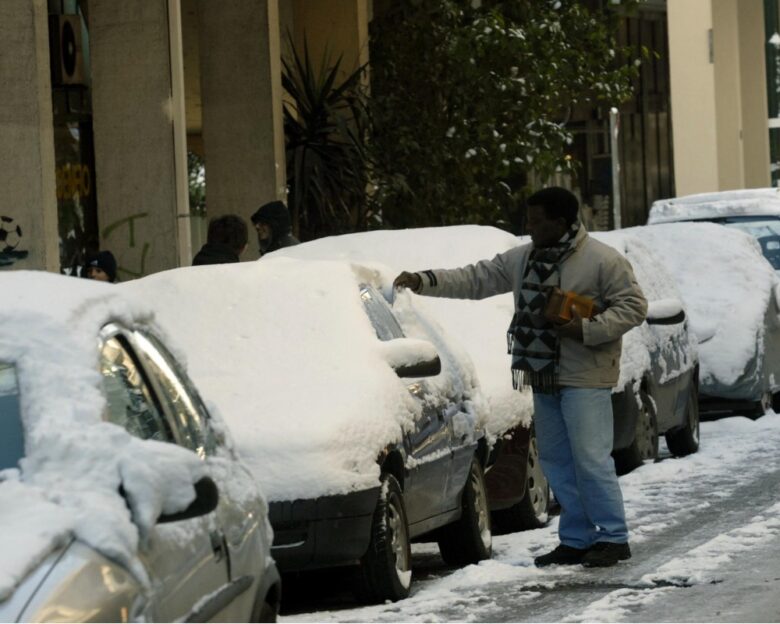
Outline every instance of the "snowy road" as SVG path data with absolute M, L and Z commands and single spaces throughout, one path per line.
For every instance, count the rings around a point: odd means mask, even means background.
M 740 416 L 702 424 L 700 452 L 687 458 L 673 459 L 662 449 L 662 461 L 644 466 L 621 479 L 631 533 L 632 559 L 613 568 L 592 570 L 576 567 L 534 568 L 533 557 L 555 546 L 557 518 L 545 529 L 494 537 L 494 559 L 462 569 L 445 568 L 434 544 L 414 545 L 415 582 L 411 597 L 400 603 L 361 607 L 346 593 L 331 590 L 345 584 L 332 574 L 320 581 L 319 591 L 307 588 L 305 600 L 287 600 L 282 621 L 571 621 L 780 621 L 780 415 L 769 414 L 755 422 Z

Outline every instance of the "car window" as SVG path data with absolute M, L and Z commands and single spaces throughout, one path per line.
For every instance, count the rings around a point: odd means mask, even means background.
M 135 335 L 139 348 L 139 352 L 149 373 L 158 381 L 161 398 L 165 403 L 178 431 L 181 444 L 203 456 L 213 454 L 217 445 L 208 423 L 208 414 L 197 391 L 187 375 L 181 369 L 171 354 L 154 335 L 136 331 Z
M 748 233 L 755 237 L 758 241 L 761 247 L 763 255 L 767 258 L 774 269 L 780 269 L 780 220 L 774 219 L 761 220 L 757 219 L 755 220 L 729 220 L 724 223 L 729 227 L 739 229 Z
M 151 439 L 168 442 L 174 442 L 173 435 L 164 417 L 154 401 L 153 396 L 140 368 L 130 352 L 130 348 L 120 336 L 114 336 L 104 340 L 100 353 L 100 367 L 107 403 L 104 419 L 125 428 L 129 433 L 142 439 Z
M 360 295 L 366 312 L 374 328 L 379 339 L 385 341 L 404 337 L 403 331 L 384 298 L 376 289 L 370 286 L 364 284 L 360 286 Z
M 20 460 L 24 455 L 24 438 L 21 415 L 18 384 L 15 367 L 10 364 L 0 362 L 0 470 L 17 467 Z

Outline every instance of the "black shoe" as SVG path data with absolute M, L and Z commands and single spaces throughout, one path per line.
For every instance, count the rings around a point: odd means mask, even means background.
M 535 558 L 534 562 L 537 567 L 543 567 L 551 565 L 576 565 L 582 563 L 584 557 L 588 551 L 587 549 L 580 549 L 560 544 L 553 551 Z
M 615 565 L 618 561 L 630 559 L 631 555 L 630 549 L 627 543 L 596 542 L 587 552 L 582 559 L 582 564 L 586 567 L 607 567 Z

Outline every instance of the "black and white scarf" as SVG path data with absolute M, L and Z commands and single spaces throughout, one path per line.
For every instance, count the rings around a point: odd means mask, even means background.
M 554 246 L 531 249 L 523 276 L 523 280 L 515 305 L 515 313 L 507 333 L 508 351 L 512 356 L 513 387 L 531 386 L 534 390 L 546 393 L 553 393 L 558 385 L 560 339 L 551 322 L 545 319 L 544 312 L 547 301 L 547 291 L 554 286 L 560 286 L 560 265 L 574 250 L 574 240 L 580 228 L 576 221 Z

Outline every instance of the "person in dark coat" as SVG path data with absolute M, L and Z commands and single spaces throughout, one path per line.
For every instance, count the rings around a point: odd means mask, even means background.
M 280 201 L 273 201 L 263 205 L 252 215 L 251 219 L 258 235 L 259 250 L 261 256 L 281 248 L 296 245 L 301 242 L 292 234 L 289 212 L 284 203 Z
M 229 214 L 211 219 L 208 226 L 207 241 L 193 258 L 193 265 L 200 265 L 230 263 L 239 262 L 240 256 L 246 248 L 248 240 L 248 228 L 244 219 L 237 215 Z
M 86 268 L 86 277 L 90 279 L 112 283 L 116 282 L 117 276 L 117 263 L 115 257 L 110 251 L 104 250 L 96 253 L 89 259 Z

